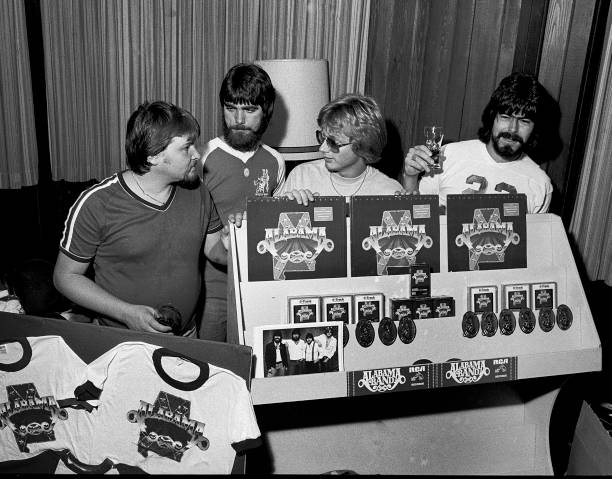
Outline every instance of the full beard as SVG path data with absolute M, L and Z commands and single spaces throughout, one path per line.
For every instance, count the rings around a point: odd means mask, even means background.
M 506 132 L 502 132 L 493 138 L 493 142 L 492 143 L 495 150 L 501 157 L 510 159 L 521 155 L 525 146 L 523 140 L 520 136 Z M 507 142 L 505 145 L 500 144 L 500 139 L 505 139 L 515 141 L 519 145 L 515 147 Z
M 235 127 L 229 128 L 224 121 L 223 124 L 223 138 L 228 145 L 237 150 L 243 152 L 247 152 L 254 151 L 258 146 L 265 130 L 265 127 L 260 127 L 259 130 L 255 131 L 247 127 Z

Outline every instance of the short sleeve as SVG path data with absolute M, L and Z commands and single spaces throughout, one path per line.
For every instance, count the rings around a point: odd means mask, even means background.
M 439 183 L 438 178 L 440 175 L 425 174 L 420 178 L 418 187 L 420 194 L 427 195 L 439 195 Z
M 84 262 L 89 261 L 95 254 L 101 242 L 102 230 L 104 223 L 104 209 L 99 206 L 97 197 L 93 197 L 82 199 L 81 197 L 73 206 L 66 221 L 65 228 L 60 244 L 60 249 L 71 258 L 77 261 Z
M 206 225 L 206 230 L 207 234 L 211 234 L 221 230 L 223 226 L 217 210 L 209 190 L 202 184 L 200 188 L 203 202 L 204 213 L 208 216 L 208 221 L 205 221 Z
M 261 441 L 260 437 L 261 433 L 257 424 L 252 402 L 244 381 L 242 381 L 235 396 L 233 408 L 230 414 L 229 423 L 229 431 L 232 431 L 232 436 L 230 440 L 233 448 L 237 452 L 241 452 L 258 446 Z

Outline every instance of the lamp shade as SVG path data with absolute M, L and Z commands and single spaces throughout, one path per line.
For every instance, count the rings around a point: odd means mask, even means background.
M 267 72 L 276 91 L 276 98 L 273 115 L 266 131 L 262 139 L 264 143 L 274 148 L 281 153 L 286 161 L 297 161 L 317 159 L 324 157 L 318 150 L 319 146 L 316 140 L 317 118 L 320 109 L 329 102 L 330 98 L 327 60 L 317 59 L 274 59 L 272 60 L 258 60 L 254 62 Z

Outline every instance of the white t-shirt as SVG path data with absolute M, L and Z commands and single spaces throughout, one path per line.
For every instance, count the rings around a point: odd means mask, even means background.
M 527 213 L 547 213 L 550 204 L 552 191 L 552 184 L 547 174 L 532 160 L 527 155 L 523 155 L 521 159 L 505 163 L 498 163 L 489 154 L 484 143 L 479 140 L 469 140 L 445 145 L 443 149 L 444 153 L 443 172 L 425 175 L 419 181 L 419 190 L 421 194 L 438 194 L 440 198 L 440 204 L 446 206 L 446 195 L 451 194 L 479 193 L 483 194 L 502 193 L 524 193 L 527 197 Z
M 297 360 L 304 359 L 305 341 L 301 338 L 296 342 L 292 339 L 283 340 L 283 341 L 287 347 L 289 358 L 289 360 Z
M 325 334 L 321 334 L 314 339 L 320 342 L 319 351 L 321 357 L 328 356 L 326 357 L 330 358 L 336 353 L 337 339 L 333 336 L 329 337 Z
M 356 195 L 360 196 L 367 195 L 393 195 L 403 189 L 400 183 L 374 168 L 368 165 L 362 175 L 355 178 L 345 178 L 335 173 L 331 173 L 325 166 L 325 159 L 320 159 L 300 164 L 291 170 L 283 186 L 274 196 L 280 196 L 289 191 L 296 189 L 308 189 L 313 193 L 318 193 L 322 196 L 344 196 L 348 197 Z
M 40 336 L 15 339 L 0 344 L 0 461 L 28 459 L 46 450 L 57 450 L 66 449 L 73 451 L 80 447 L 82 429 L 88 420 L 88 413 L 84 410 L 77 410 L 61 406 L 58 401 L 74 398 L 74 389 L 85 380 L 86 365 L 64 341 L 61 336 Z
M 101 390 L 98 409 L 92 413 L 91 443 L 77 454 L 78 460 L 90 464 L 98 464 L 108 457 L 112 462 L 138 467 L 148 473 L 179 474 L 227 474 L 231 472 L 236 452 L 255 446 L 260 435 L 250 397 L 244 380 L 230 371 L 208 364 L 194 361 L 164 348 L 141 342 L 126 342 L 118 345 L 91 363 L 87 368 L 88 380 Z

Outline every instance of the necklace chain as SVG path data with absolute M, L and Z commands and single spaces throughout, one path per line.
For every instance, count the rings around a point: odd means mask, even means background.
M 366 167 L 365 173 L 361 182 L 357 189 L 351 194 L 349 195 L 344 195 L 338 191 L 335 185 L 333 180 L 333 176 L 332 172 L 328 172 L 330 173 L 330 180 L 332 187 L 336 193 L 340 196 L 347 196 L 352 197 L 356 195 L 360 190 L 364 184 L 366 178 L 369 172 L 368 167 Z
M 153 200 L 157 203 L 161 205 L 162 204 L 166 201 L 162 201 L 156 198 L 149 194 L 143 189 L 138 180 L 136 175 L 132 170 L 131 172 L 136 184 L 142 193 L 149 198 Z

